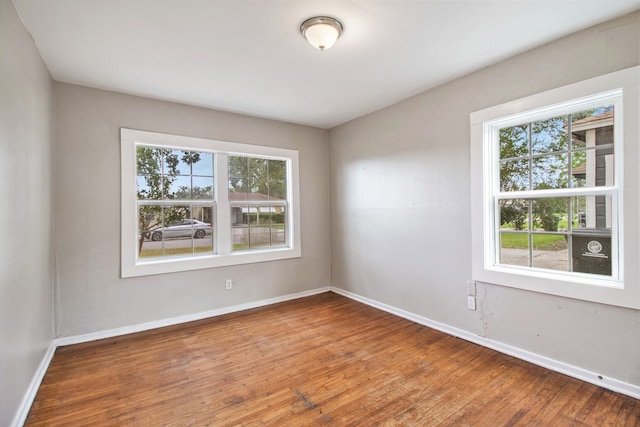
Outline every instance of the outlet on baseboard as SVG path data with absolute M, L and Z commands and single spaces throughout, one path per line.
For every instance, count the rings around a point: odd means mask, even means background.
M 232 279 L 227 279 L 225 282 L 225 289 L 227 290 L 231 290 L 233 286 Z

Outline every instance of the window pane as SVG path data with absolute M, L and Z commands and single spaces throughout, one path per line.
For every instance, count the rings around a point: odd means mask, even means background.
M 503 264 L 530 267 L 529 234 L 527 233 L 504 232 L 500 231 L 500 258 L 499 262 Z
M 531 123 L 531 148 L 532 154 L 542 154 L 563 151 L 567 151 L 568 147 L 567 136 L 567 132 L 568 116 L 560 116 L 558 117 L 542 120 Z
M 216 221 L 215 222 L 213 206 L 193 206 L 191 209 L 194 233 L 193 232 L 194 242 L 194 252 L 197 254 L 202 254 L 215 252 L 215 239 L 214 233 Z
M 535 231 L 559 231 L 560 222 L 563 221 L 563 226 L 566 230 L 566 219 L 568 212 L 568 198 L 540 198 L 532 200 L 533 227 Z
M 271 208 L 267 206 L 261 206 L 259 207 L 254 207 L 250 215 L 249 223 L 250 245 L 251 248 L 266 247 L 271 246 L 271 235 L 270 231 L 271 217 Z
M 192 174 L 195 175 L 202 176 L 213 177 L 213 159 L 214 157 L 212 153 L 203 152 L 199 152 L 199 161 L 192 164 Z
M 161 158 L 162 156 L 161 149 L 141 146 L 136 147 L 137 163 L 137 175 L 143 175 L 160 174 L 161 170 Z
M 568 188 L 568 153 L 558 154 L 536 157 L 532 158 L 532 184 L 533 190 L 547 189 Z
M 277 180 L 286 181 L 286 161 L 282 160 L 269 160 L 269 178 L 273 180 Z
M 203 153 L 196 151 L 181 151 L 179 159 L 180 160 L 178 168 L 181 175 L 192 175 L 192 165 L 199 163 L 201 160 L 201 156 Z
M 536 268 L 540 268 L 563 271 L 569 271 L 569 263 L 567 237 L 565 235 L 553 234 L 541 234 L 532 234 L 533 248 L 532 266 Z
M 598 145 L 613 144 L 613 131 L 614 109 L 612 105 L 610 105 L 571 114 L 572 124 L 572 148 L 584 148 L 593 147 Z
M 287 192 L 286 173 L 286 162 L 279 160 L 269 160 L 269 200 L 285 200 Z
M 206 156 L 209 160 L 209 167 L 211 171 L 209 175 L 212 175 L 212 159 L 210 153 L 204 153 L 196 151 L 174 150 L 164 150 L 164 173 L 168 175 L 192 175 L 192 165 L 200 164 L 202 162 L 205 171 L 207 168 L 203 161 Z
M 610 229 L 612 218 L 612 196 L 600 195 L 602 196 L 590 196 L 574 197 L 572 200 L 572 207 L 574 215 L 574 228 L 601 229 Z
M 611 234 L 609 230 L 583 229 L 581 230 L 576 230 L 572 237 L 572 271 L 577 272 L 588 273 L 609 276 L 612 274 L 611 259 L 612 254 L 611 247 Z
M 173 176 L 181 174 L 182 175 L 186 175 L 190 174 L 190 169 L 188 165 L 181 161 L 181 157 L 183 152 L 179 150 L 163 149 L 163 174 Z
M 500 164 L 500 187 L 501 191 L 521 191 L 529 189 L 529 161 L 526 159 L 519 159 L 521 160 L 501 161 Z
M 248 158 L 243 156 L 237 156 L 229 155 L 229 178 L 248 178 Z
M 214 186 L 213 177 L 209 177 L 194 176 L 192 179 L 192 196 L 194 200 L 198 200 L 213 199 L 214 195 L 213 190 Z
M 287 195 L 287 190 L 286 181 L 278 180 L 271 180 L 269 187 L 269 200 L 277 200 L 279 201 L 286 200 Z
M 229 201 L 247 200 L 248 196 L 247 192 L 248 192 L 247 180 L 244 178 L 229 178 Z
M 207 196 L 213 196 L 213 154 L 204 152 L 142 147 L 137 147 L 137 200 L 184 200 L 208 198 Z M 201 173 L 206 173 L 208 178 L 202 177 L 196 178 L 196 188 L 192 188 L 191 166 L 198 167 Z
M 198 253 L 210 253 L 214 251 L 213 218 L 213 207 L 209 206 L 206 207 L 182 205 L 160 207 L 156 206 L 139 206 L 139 222 L 141 232 L 144 238 L 139 257 L 144 258 L 180 255 Z M 194 214 L 195 218 L 190 217 Z
M 500 201 L 500 224 L 501 230 L 515 230 L 517 231 L 529 229 L 529 201 L 525 199 L 505 199 Z
M 286 241 L 286 211 L 285 207 L 274 207 L 271 217 L 271 241 L 273 246 L 280 246 L 285 245 Z
M 253 206 L 249 205 L 247 206 L 236 206 L 232 207 L 232 221 L 233 249 L 234 251 L 284 245 L 286 242 L 286 209 L 282 206 L 273 206 L 267 205 Z
M 585 150 L 571 152 L 571 188 L 577 188 L 586 187 L 586 164 L 587 154 Z
M 585 187 L 610 186 L 614 185 L 614 154 L 613 147 L 606 147 L 602 148 L 597 148 L 589 149 L 573 153 L 572 158 L 572 181 L 574 187 Z
M 161 172 L 162 150 L 157 148 L 144 147 L 140 146 L 136 148 L 137 188 L 137 200 L 149 199 L 156 200 L 162 198 L 162 177 Z
M 194 225 L 189 218 L 190 212 L 190 206 L 171 206 L 161 208 L 159 213 L 155 210 L 155 219 L 154 224 L 147 228 L 148 230 L 145 234 L 145 241 L 138 257 L 142 258 L 168 256 L 183 254 L 193 252 L 193 231 Z M 147 207 L 139 207 L 141 211 Z
M 232 251 L 249 249 L 249 206 L 233 206 L 231 209 L 232 235 Z
M 161 256 L 161 245 L 154 245 L 151 240 L 151 230 L 154 229 L 162 224 L 162 210 L 161 206 L 138 206 L 138 227 L 139 231 L 138 254 L 139 258 L 145 258 L 157 256 Z
M 500 134 L 500 159 L 505 159 L 529 156 L 529 149 L 528 132 L 529 128 L 528 124 L 523 125 L 500 129 L 499 136 Z
M 160 174 L 152 174 L 150 175 L 139 175 L 136 177 L 137 187 L 137 200 L 160 200 L 162 197 L 161 187 L 162 177 Z
M 260 158 L 249 158 L 249 192 L 253 194 L 250 197 L 251 200 L 268 200 L 268 173 L 267 160 Z
M 170 176 L 164 175 L 166 191 L 164 198 L 168 200 L 189 200 L 192 198 L 191 193 L 191 178 L 188 176 Z

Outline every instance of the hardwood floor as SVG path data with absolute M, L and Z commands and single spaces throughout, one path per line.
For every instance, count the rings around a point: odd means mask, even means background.
M 550 426 L 640 426 L 640 400 L 606 390 L 447 335 L 331 293 L 311 297 L 196 322 L 110 339 L 58 348 L 28 416 L 26 426 L 130 425 L 135 426 L 222 426 L 243 425 L 304 426 L 325 425 L 348 426 L 372 425 L 391 426 L 498 426 L 527 425 Z

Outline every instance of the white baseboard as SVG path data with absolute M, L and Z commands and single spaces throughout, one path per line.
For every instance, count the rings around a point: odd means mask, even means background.
M 56 344 L 52 341 L 43 357 L 21 402 L 17 412 L 11 424 L 12 427 L 19 427 L 23 426 L 26 420 L 41 383 L 47 371 L 56 349 Z
M 520 359 L 592 384 L 635 398 L 640 400 L 640 386 L 632 384 L 613 378 L 609 378 L 594 372 L 540 355 L 529 351 L 480 336 L 415 314 L 353 293 L 339 288 L 331 287 L 331 291 L 370 306 L 442 332 Z
M 54 340 L 55 346 L 63 346 L 88 342 L 96 340 L 110 338 L 143 331 L 195 321 L 254 308 L 260 307 L 305 297 L 327 292 L 331 290 L 330 286 L 311 290 L 247 303 L 191 314 L 133 325 L 80 335 L 65 337 L 61 337 Z

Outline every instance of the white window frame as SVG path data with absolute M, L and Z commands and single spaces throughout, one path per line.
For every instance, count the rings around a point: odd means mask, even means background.
M 296 150 L 166 134 L 121 128 L 121 278 L 132 277 L 261 262 L 280 260 L 301 257 L 299 178 L 299 154 Z M 137 172 L 136 149 L 139 145 L 195 151 L 212 152 L 214 156 L 215 204 L 215 243 L 216 253 L 146 259 L 138 259 L 138 225 L 136 176 Z M 287 162 L 287 204 L 286 215 L 287 229 L 285 246 L 259 248 L 232 252 L 231 202 L 228 197 L 228 155 L 239 155 L 283 160 Z
M 471 159 L 472 253 L 472 280 L 556 295 L 632 308 L 640 308 L 639 255 L 638 245 L 639 219 L 638 169 L 639 137 L 639 67 L 633 67 L 475 112 L 470 115 Z M 565 197 L 605 193 L 613 197 L 612 224 L 612 276 L 608 277 L 582 273 L 555 271 L 499 264 L 499 222 L 495 198 L 505 194 L 499 191 L 498 148 L 497 135 L 499 129 L 562 114 L 610 104 L 615 104 L 614 127 L 615 177 L 613 186 L 595 188 L 539 190 L 509 193 L 509 197 L 528 196 L 535 191 L 536 197 Z M 625 158 L 629 163 L 625 167 Z

